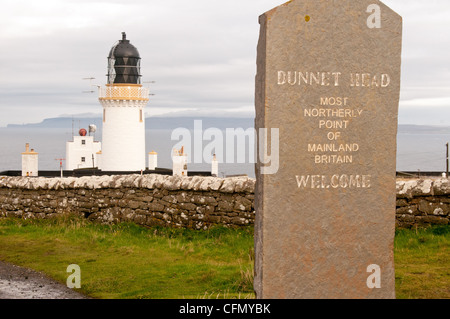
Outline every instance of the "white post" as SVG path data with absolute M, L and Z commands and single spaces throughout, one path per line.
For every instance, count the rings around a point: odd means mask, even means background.
M 96 153 L 97 157 L 97 167 L 100 171 L 102 169 L 101 164 L 102 152 L 101 150 Z
M 151 170 L 155 170 L 158 164 L 157 163 L 157 152 L 153 151 L 149 153 L 148 158 L 148 169 Z
M 218 177 L 218 161 L 216 157 L 216 154 L 214 154 L 212 162 L 211 173 L 212 176 L 217 177 Z

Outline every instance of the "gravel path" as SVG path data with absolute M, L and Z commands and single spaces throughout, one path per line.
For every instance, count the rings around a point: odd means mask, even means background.
M 0 299 L 86 299 L 86 297 L 58 282 L 49 278 L 41 273 L 0 261 Z

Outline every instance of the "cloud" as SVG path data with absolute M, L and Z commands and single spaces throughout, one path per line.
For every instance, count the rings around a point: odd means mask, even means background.
M 95 77 L 93 84 L 104 85 L 106 81 L 106 57 L 111 47 L 121 36 L 121 31 L 126 31 L 129 39 L 141 52 L 143 81 L 157 81 L 152 87 L 153 99 L 149 107 L 163 108 L 168 112 L 194 109 L 200 111 L 214 109 L 235 110 L 239 114 L 242 106 L 253 104 L 254 75 L 256 71 L 256 46 L 259 30 L 258 15 L 284 2 L 272 0 L 243 2 L 232 0 L 225 3 L 211 0 L 181 1 L 90 1 L 50 0 L 42 2 L 20 0 L 4 1 L 0 15 L 0 39 L 7 50 L 1 50 L 0 55 L 3 75 L 0 79 L 0 116 L 0 126 L 10 123 L 35 122 L 44 118 L 71 112 L 77 113 L 94 112 L 100 107 L 95 95 L 81 93 L 92 89 L 89 82 L 81 79 L 87 77 Z M 31 112 L 22 112 L 28 108 Z
M 429 98 L 417 99 L 402 101 L 400 102 L 400 106 L 405 107 L 413 108 L 414 107 L 425 107 L 423 106 L 430 107 L 449 107 L 450 110 L 450 95 L 449 97 L 435 98 Z
M 134 11 L 134 7 L 129 1 L 115 2 L 114 1 L 102 2 L 48 0 L 42 1 L 16 0 L 4 0 L 2 4 L 3 9 L 0 14 L 0 18 L 2 21 L 2 27 L 0 30 L 0 37 L 6 39 L 11 38 L 15 39 L 22 38 L 36 37 L 40 38 L 58 34 L 62 31 L 74 29 L 75 30 L 90 29 L 104 26 L 113 23 L 125 15 L 131 15 Z
M 0 79 L 0 127 L 10 123 L 36 122 L 65 113 L 94 113 L 101 109 L 95 94 L 81 93 L 91 90 L 90 82 L 82 79 L 88 77 L 96 77 L 92 84 L 105 85 L 106 79 L 107 53 L 124 31 L 141 54 L 143 81 L 157 81 L 150 85 L 153 94 L 147 112 L 200 112 L 239 116 L 253 114 L 254 78 L 256 71 L 256 48 L 259 30 L 258 16 L 286 1 L 280 0 L 219 1 L 215 0 L 172 1 L 154 0 L 48 0 L 44 1 L 20 0 L 3 0 L 0 15 L 0 39 L 2 46 L 0 53 L 2 72 Z M 424 99 L 443 98 L 450 96 L 446 87 L 450 87 L 450 70 L 447 54 L 450 48 L 450 43 L 441 38 L 449 32 L 450 1 L 446 0 L 424 1 L 420 0 L 387 0 L 382 1 L 404 17 L 404 40 L 402 74 L 402 99 L 407 110 L 408 101 Z

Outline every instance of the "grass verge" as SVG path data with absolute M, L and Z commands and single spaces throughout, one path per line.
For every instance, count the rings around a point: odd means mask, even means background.
M 69 274 L 65 271 L 69 264 L 78 264 L 81 269 L 81 292 L 95 298 L 152 298 L 156 299 L 191 298 L 253 298 L 253 228 L 235 229 L 216 227 L 206 231 L 163 228 L 144 228 L 134 224 L 100 225 L 78 218 L 66 216 L 58 219 L 41 220 L 0 219 L 0 260 L 41 271 L 64 284 Z M 396 293 L 399 299 L 415 298 L 432 299 L 441 298 L 450 299 L 450 225 L 418 230 L 397 230 L 395 241 Z
M 397 230 L 395 240 L 395 266 L 396 294 L 398 299 L 450 299 L 450 225 L 445 226 L 437 226 L 424 229 Z
M 253 270 L 253 229 L 227 229 L 218 227 L 205 231 L 196 231 L 184 229 L 155 228 L 149 229 L 132 224 L 124 224 L 109 226 L 95 224 L 83 219 L 66 217 L 52 220 L 32 220 L 6 219 L 0 220 L 0 260 L 9 262 L 43 272 L 64 284 L 69 275 L 66 271 L 68 264 L 78 264 L 81 269 L 81 292 L 95 298 L 155 298 L 159 299 L 188 298 L 253 298 L 252 278 Z

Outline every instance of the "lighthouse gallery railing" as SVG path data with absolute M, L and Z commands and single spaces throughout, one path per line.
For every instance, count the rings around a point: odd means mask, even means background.
M 99 88 L 99 99 L 122 100 L 122 99 L 139 100 L 149 100 L 149 88 L 138 86 L 124 86 L 108 86 Z

